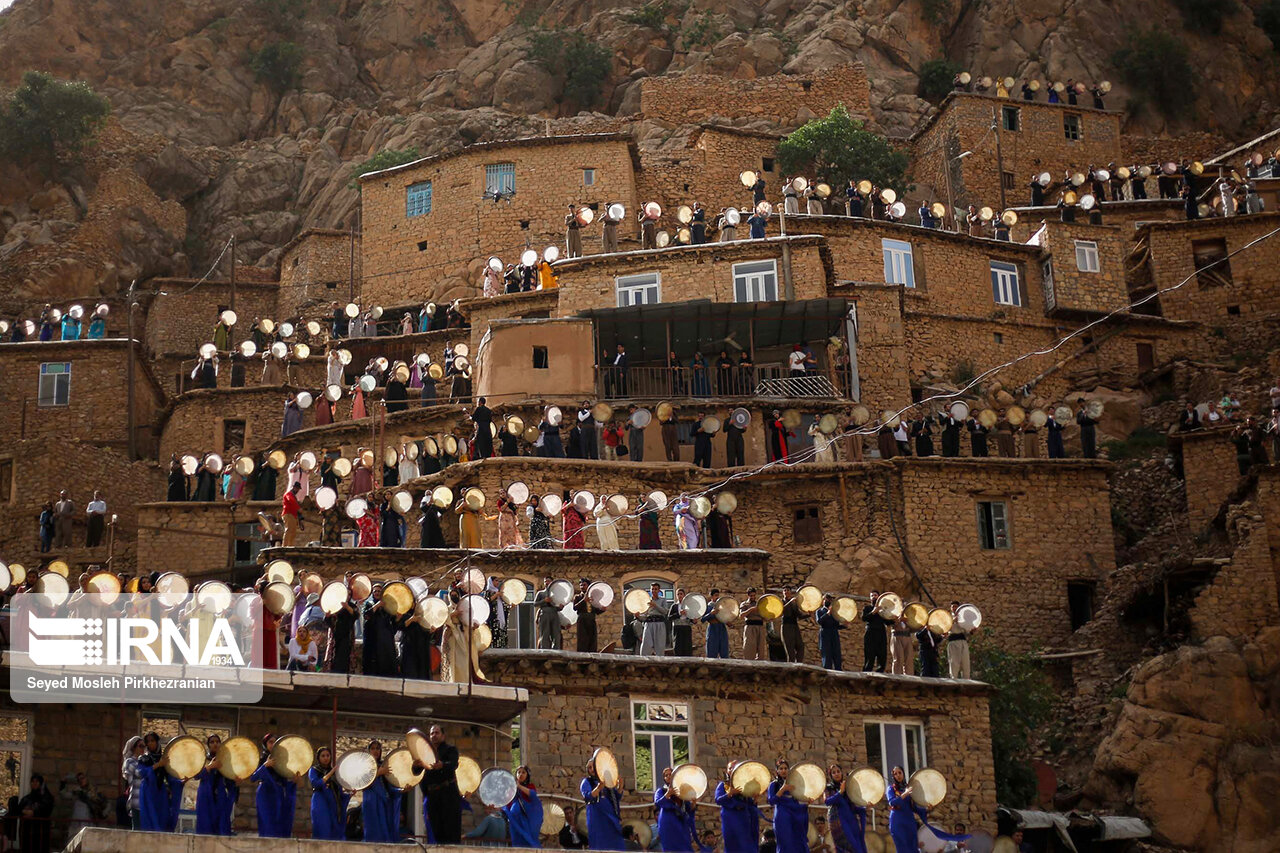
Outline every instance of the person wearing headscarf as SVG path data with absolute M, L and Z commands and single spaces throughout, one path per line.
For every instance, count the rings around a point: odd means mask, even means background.
M 427 491 L 423 496 L 420 502 L 420 509 L 422 514 L 420 518 L 421 538 L 421 548 L 442 548 L 446 546 L 440 520 L 444 510 L 433 503 L 431 491 Z
M 526 510 L 526 514 L 529 519 L 529 547 L 536 549 L 548 549 L 552 547 L 551 537 L 550 518 L 543 512 L 538 495 L 531 495 Z
M 638 524 L 639 528 L 639 548 L 643 550 L 662 550 L 662 545 L 660 533 L 661 525 L 657 504 L 645 498 L 641 505 Z
M 522 548 L 525 544 L 519 528 L 518 518 L 515 505 L 507 496 L 503 495 L 498 497 L 497 506 L 498 548 Z
M 610 513 L 607 502 L 603 499 L 599 499 L 592 512 L 596 517 L 595 527 L 600 548 L 604 550 L 620 550 L 617 528 L 617 519 Z
M 258 817 L 258 837 L 291 838 L 295 810 L 298 779 L 286 777 L 275 769 L 275 762 L 270 753 L 277 739 L 275 735 L 268 733 L 262 740 L 265 757 L 259 767 L 250 778 L 259 784 L 254 798 Z
M 341 841 L 345 840 L 346 814 L 351 794 L 343 791 L 334 777 L 335 765 L 331 748 L 322 745 L 316 752 L 315 761 L 308 775 L 312 790 L 310 813 L 313 839 Z
M 419 620 L 413 618 L 413 612 L 409 611 L 401 616 L 397 621 L 400 637 L 400 654 L 401 676 L 406 679 L 431 680 L 431 649 L 432 631 L 428 630 Z
M 544 816 L 544 811 L 527 764 L 516 767 L 515 776 L 518 788 L 516 797 L 501 810 L 506 816 L 512 847 L 541 848 L 540 832 Z
M 103 316 L 95 314 L 94 318 L 90 323 L 86 338 L 96 340 L 105 338 L 106 328 L 106 322 Z
M 459 523 L 459 548 L 476 549 L 483 548 L 480 520 L 481 513 L 468 505 L 464 496 L 455 503 L 454 512 L 458 515 Z
M 373 782 L 364 792 L 362 808 L 363 841 L 374 843 L 397 843 L 400 839 L 399 825 L 403 790 L 393 786 L 386 776 L 388 768 L 384 761 L 382 744 L 375 740 L 369 743 L 368 748 L 376 760 L 378 769 Z
M 680 797 L 672 785 L 673 771 L 669 766 L 662 770 L 663 784 L 658 787 L 654 794 L 654 805 L 657 812 L 658 835 L 663 853 L 693 853 L 695 841 L 685 816 L 686 804 Z
M 142 788 L 140 794 L 141 830 L 156 832 L 172 832 L 176 829 L 183 788 L 182 781 L 175 778 L 165 769 L 166 761 L 160 750 L 158 733 L 150 732 L 143 739 L 147 751 L 139 760 L 138 770 L 142 778 Z
M 380 547 L 389 548 L 398 548 L 403 547 L 402 518 L 393 508 L 389 499 L 384 499 L 379 506 L 380 522 Z
M 828 807 L 833 840 L 839 853 L 867 853 L 865 841 L 866 813 L 865 807 L 854 804 L 847 794 L 847 779 L 840 764 L 832 763 L 828 769 L 828 784 L 826 788 L 825 802 Z
M 577 507 L 570 498 L 570 494 L 566 491 L 563 496 L 564 502 L 562 512 L 563 536 L 564 541 L 562 547 L 567 550 L 585 548 L 585 535 L 584 531 L 586 523 L 585 515 Z
M 126 785 L 127 799 L 127 808 L 130 820 L 130 829 L 141 830 L 140 796 L 143 780 L 138 768 L 140 758 L 145 754 L 146 749 L 141 736 L 133 736 L 127 742 L 122 753 L 122 777 Z
M 718 783 L 715 790 L 714 800 L 719 807 L 724 851 L 750 851 L 756 849 L 760 835 L 760 812 L 754 797 L 749 798 L 732 786 L 732 772 L 735 766 L 735 762 L 730 762 L 726 769 L 723 780 Z
M 682 494 L 673 507 L 673 513 L 676 533 L 680 549 L 695 550 L 699 545 L 699 527 L 698 520 L 691 513 L 691 502 L 688 496 Z
M 539 649 L 562 649 L 562 628 L 560 618 L 559 608 L 551 599 L 549 589 L 553 578 L 543 577 L 543 587 L 535 595 L 534 603 L 535 609 L 535 621 L 537 641 L 535 646 Z
M 773 826 L 777 843 L 777 853 L 808 853 L 809 847 L 807 837 L 809 824 L 808 805 L 795 797 L 792 787 L 786 780 L 791 766 L 786 759 L 778 759 L 775 765 L 776 775 L 767 790 L 767 802 L 774 807 Z
M 302 428 L 303 424 L 303 418 L 302 411 L 297 401 L 296 395 L 291 394 L 285 401 L 281 433 L 281 437 L 286 437 Z
M 23 853 L 50 853 L 50 843 L 51 817 L 55 804 L 53 796 L 45 784 L 44 777 L 37 773 L 30 776 L 30 790 L 17 804 L 17 814 L 20 818 L 19 829 L 19 846 Z
M 207 834 L 227 836 L 232 834 L 232 817 L 239 793 L 237 782 L 220 773 L 221 765 L 218 753 L 222 743 L 219 735 L 211 733 L 206 739 L 207 765 L 196 777 L 199 781 L 197 797 L 197 834 Z
M 587 839 L 591 850 L 620 851 L 628 849 L 622 833 L 621 816 L 622 782 L 620 775 L 615 787 L 609 787 L 598 777 L 594 756 L 586 764 L 586 775 L 579 786 L 587 813 Z
M 364 674 L 388 677 L 396 677 L 399 669 L 396 655 L 394 619 L 386 610 L 382 600 L 383 584 L 378 584 L 373 587 L 371 596 L 364 604 L 364 624 L 363 669 Z

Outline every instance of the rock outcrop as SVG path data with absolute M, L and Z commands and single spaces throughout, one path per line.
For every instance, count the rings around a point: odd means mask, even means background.
M 1114 729 L 1101 743 L 1084 795 L 1097 803 L 1125 804 L 1148 820 L 1158 841 L 1175 847 L 1229 853 L 1273 851 L 1280 828 L 1280 813 L 1271 794 L 1280 783 L 1275 747 L 1280 733 L 1280 627 L 1266 627 L 1249 641 L 1213 637 L 1200 646 L 1189 645 L 1148 661 L 1136 671 Z

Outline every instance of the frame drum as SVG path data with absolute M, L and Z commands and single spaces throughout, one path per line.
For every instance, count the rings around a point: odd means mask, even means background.
M 0 584 L 4 585 L 0 587 L 0 591 L 4 591 L 13 586 L 13 577 L 7 565 L 0 561 Z
M 605 508 L 611 516 L 617 517 L 625 515 L 630 507 L 627 499 L 624 495 L 618 494 L 613 494 L 604 499 L 603 503 Z
M 235 461 L 234 466 L 236 473 L 243 477 L 248 477 L 253 471 L 255 466 L 253 459 L 247 456 L 241 456 Z
M 1032 427 L 1038 429 L 1044 427 L 1047 422 L 1047 414 L 1041 409 L 1033 409 L 1028 416 L 1028 421 Z
M 622 826 L 630 826 L 633 830 L 633 835 L 641 850 L 645 850 L 649 849 L 653 839 L 652 836 L 653 831 L 648 821 L 640 818 L 629 818 L 622 821 Z
M 195 590 L 195 597 L 197 605 L 200 609 L 216 615 L 224 613 L 231 608 L 234 598 L 234 593 L 229 585 L 221 581 L 212 580 L 202 583 Z
M 719 431 L 721 427 L 721 420 L 715 416 L 705 416 L 701 422 L 702 431 L 708 434 L 713 435 Z
M 902 617 L 910 631 L 918 631 L 927 625 L 929 616 L 929 610 L 927 606 L 919 602 L 912 602 L 903 610 Z
M 652 597 L 646 590 L 637 588 L 628 591 L 624 597 L 624 607 L 627 612 L 637 616 L 649 610 L 652 602 Z
M 367 514 L 368 506 L 367 500 L 361 496 L 348 500 L 345 506 L 345 513 L 347 517 L 353 520 L 357 520 L 362 518 Z
M 456 778 L 460 795 L 465 799 L 477 791 L 482 778 L 482 772 L 477 762 L 469 756 L 459 756 L 458 765 L 456 772 Z
M 320 594 L 320 607 L 325 614 L 332 615 L 339 612 L 348 599 L 349 592 L 344 582 L 335 580 L 326 584 Z
M 395 580 L 384 587 L 382 599 L 385 611 L 394 617 L 398 617 L 412 611 L 414 606 L 414 599 L 413 592 L 407 584 Z
M 831 413 L 825 413 L 818 419 L 818 430 L 824 435 L 830 435 L 836 432 L 838 425 L 838 421 L 835 415 Z
M 551 426 L 557 427 L 561 425 L 563 420 L 563 414 L 560 408 L 556 406 L 548 406 L 544 413 L 544 417 L 547 423 Z
M 998 421 L 998 416 L 994 410 L 987 408 L 979 411 L 977 418 L 980 424 L 988 429 L 994 428 Z
M 546 807 L 543 822 L 539 832 L 542 837 L 555 838 L 566 823 L 563 807 L 556 803 L 549 803 Z
M 286 583 L 279 581 L 273 581 L 268 584 L 263 591 L 262 596 L 263 606 L 274 615 L 280 616 L 291 611 L 295 603 L 295 595 L 292 588 Z
M 510 804 L 515 798 L 518 792 L 517 781 L 514 775 L 509 771 L 502 768 L 489 768 L 482 773 L 477 792 L 482 803 L 497 808 L 502 808 Z
M 415 773 L 413 767 L 415 759 L 409 748 L 401 747 L 391 752 L 385 759 L 387 770 L 386 777 L 394 787 L 405 789 L 418 785 L 425 773 L 425 769 Z
M 616 758 L 610 749 L 606 747 L 600 747 L 595 750 L 592 757 L 598 778 L 605 783 L 606 787 L 615 787 L 619 779 L 619 766 Z
M 698 620 L 707 612 L 708 604 L 706 597 L 699 593 L 687 594 L 681 605 L 681 610 L 687 619 Z
M 242 736 L 235 736 L 222 743 L 216 756 L 220 762 L 219 771 L 224 777 L 237 782 L 245 781 L 255 772 L 259 764 L 260 758 L 258 746 L 249 738 Z
M 607 609 L 613 602 L 615 596 L 613 588 L 607 583 L 600 581 L 596 581 L 589 585 L 587 592 L 588 601 L 594 606 L 600 609 Z
M 314 499 L 317 506 L 321 511 L 330 509 L 336 505 L 337 497 L 337 493 L 332 487 L 322 486 L 315 491 Z
M 357 602 L 362 602 L 366 600 L 370 597 L 372 589 L 372 582 L 368 575 L 363 573 L 359 573 L 353 577 L 350 588 L 352 599 Z
M 815 586 L 811 584 L 802 585 L 797 591 L 796 598 L 799 609 L 806 615 L 811 615 L 817 611 L 822 605 L 823 595 L 821 591 Z
M 945 798 L 947 794 L 947 784 L 945 779 L 939 771 L 931 768 L 922 768 L 911 775 L 908 784 L 913 790 L 913 800 L 928 810 L 936 808 Z
M 489 603 L 482 595 L 472 594 L 463 596 L 456 606 L 459 620 L 464 625 L 468 624 L 473 627 L 477 627 L 486 623 L 489 617 L 491 610 Z
M 784 410 L 781 414 L 781 419 L 784 427 L 788 429 L 796 429 L 800 427 L 803 421 L 803 417 L 799 410 L 792 408 Z
M 868 423 L 871 417 L 870 410 L 865 406 L 861 404 L 857 404 L 851 409 L 850 418 L 854 426 L 860 427 Z
M 449 615 L 449 606 L 444 600 L 434 596 L 426 596 L 415 602 L 414 615 L 417 620 L 429 630 L 437 630 L 447 623 Z
M 1060 405 L 1054 409 L 1053 414 L 1054 419 L 1060 424 L 1064 425 L 1072 421 L 1072 412 L 1070 408 L 1064 405 Z
M 189 735 L 181 735 L 169 741 L 164 750 L 164 756 L 167 760 L 167 765 L 177 777 L 183 780 L 190 779 L 199 773 L 206 761 L 206 753 L 204 745 L 196 737 Z
M 572 502 L 574 507 L 580 512 L 585 514 L 589 512 L 594 508 L 596 501 L 594 494 L 587 490 L 580 490 L 573 495 Z
M 162 604 L 170 607 L 180 603 L 182 599 L 191 591 L 187 579 L 178 573 L 168 572 L 158 577 L 154 585 L 154 592 L 159 595 L 159 599 Z
M 938 636 L 943 636 L 949 633 L 953 626 L 953 618 L 948 610 L 941 608 L 935 608 L 929 613 L 927 626 L 932 633 Z
M 875 612 L 883 618 L 895 621 L 900 617 L 903 611 L 903 603 L 901 597 L 895 593 L 889 592 L 885 592 L 879 597 L 876 603 Z
M 475 511 L 482 509 L 485 505 L 485 496 L 482 490 L 476 487 L 470 487 L 463 493 L 463 500 L 468 509 Z
M 527 595 L 527 587 L 524 581 L 518 578 L 509 578 L 502 582 L 500 589 L 500 596 L 503 602 L 509 607 L 515 607 L 525 602 Z
M 306 739 L 297 735 L 287 735 L 278 739 L 270 754 L 275 760 L 275 769 L 283 776 L 287 772 L 289 776 L 295 776 L 307 773 L 314 762 L 314 749 Z
M 874 806 L 884 799 L 886 791 L 886 783 L 884 778 L 877 769 L 867 766 L 861 766 L 855 770 L 847 777 L 846 788 L 846 794 L 852 803 L 863 807 Z
M 765 793 L 774 776 L 765 765 L 758 761 L 751 760 L 737 763 L 730 776 L 730 781 L 733 787 L 749 798 Z
M 704 496 L 697 496 L 690 501 L 689 512 L 695 519 L 704 519 L 709 516 L 712 510 L 711 500 Z
M 284 560 L 273 560 L 265 565 L 264 575 L 270 582 L 279 581 L 288 584 L 294 580 L 295 573 L 291 564 Z
M 783 601 L 779 596 L 772 594 L 765 594 L 758 599 L 756 606 L 757 611 L 762 619 L 769 621 L 776 619 L 782 616 L 784 605 Z
M 516 504 L 522 505 L 528 502 L 530 492 L 529 488 L 524 482 L 516 481 L 507 486 L 506 490 L 506 494 L 510 501 Z
M 961 399 L 952 403 L 948 410 L 951 417 L 958 421 L 963 421 L 968 418 L 970 411 L 969 404 Z
M 790 769 L 786 781 L 793 787 L 797 799 L 804 800 L 809 800 L 820 795 L 825 791 L 826 783 L 826 775 L 822 768 L 815 763 L 805 762 L 796 765 Z
M 682 800 L 689 801 L 698 799 L 706 794 L 708 787 L 708 777 L 704 769 L 695 764 L 688 763 L 677 766 L 674 770 L 672 776 L 672 786 Z
M 631 425 L 638 429 L 644 429 L 651 423 L 652 415 L 648 409 L 641 408 L 632 413 L 630 420 Z
M 411 494 L 405 490 L 399 490 L 393 496 L 391 502 L 392 509 L 397 513 L 402 515 L 410 511 L 413 505 L 413 499 Z
M 740 612 L 740 605 L 736 600 L 726 597 L 720 597 L 713 608 L 713 612 L 717 621 L 727 624 L 739 618 Z
M 548 599 L 558 608 L 562 608 L 571 602 L 574 596 L 574 588 L 571 582 L 561 579 L 552 582 L 548 588 Z
M 119 577 L 108 571 L 100 571 L 87 578 L 85 591 L 90 594 L 95 594 L 99 596 L 97 603 L 105 605 L 111 605 L 117 600 L 121 591 L 121 583 Z M 4 578 L 0 578 L 0 580 L 6 581 L 5 588 L 9 585 L 7 581 L 11 580 L 6 567 Z
M 738 209 L 730 207 L 725 212 L 726 224 L 735 228 L 742 222 L 742 214 Z
M 412 728 L 405 734 L 405 741 L 406 747 L 417 762 L 425 767 L 434 764 L 437 760 L 435 752 L 429 741 L 427 734 L 416 728 Z
M 548 494 L 541 497 L 538 507 L 541 512 L 549 517 L 554 517 L 560 514 L 563 507 L 563 499 L 558 495 L 552 494 Z
M 852 596 L 844 595 L 836 598 L 832 606 L 832 615 L 841 623 L 846 625 L 851 624 L 855 621 L 859 613 L 860 609 L 856 600 Z
M 453 502 L 453 491 L 447 486 L 441 485 L 432 490 L 431 495 L 431 503 L 438 508 L 445 509 L 449 507 Z
M 658 511 L 664 510 L 668 504 L 668 498 L 665 492 L 658 490 L 650 492 L 645 502 L 651 509 Z
M 378 765 L 372 753 L 366 750 L 352 750 L 344 753 L 339 758 L 335 766 L 335 777 L 343 789 L 351 791 L 361 791 L 369 787 L 376 777 Z
M 964 604 L 958 608 L 954 618 L 954 623 L 963 630 L 967 632 L 973 631 L 979 628 L 982 622 L 982 615 L 978 607 L 972 604 Z
M 53 572 L 41 572 L 35 580 L 34 591 L 46 605 L 53 607 L 60 607 L 65 603 L 70 594 L 69 583 L 66 578 Z

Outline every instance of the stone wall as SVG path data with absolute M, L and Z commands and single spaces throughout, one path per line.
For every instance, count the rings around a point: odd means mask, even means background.
M 635 217 L 635 159 L 628 137 L 613 134 L 537 138 L 482 144 L 362 178 L 362 302 L 389 305 L 432 299 L 439 303 L 479 292 L 483 262 L 492 254 L 514 263 L 527 244 L 539 249 L 549 244 L 564 245 L 564 220 L 567 204 L 603 206 L 616 200 L 626 205 L 630 219 Z M 510 201 L 484 200 L 486 165 L 514 163 L 516 194 Z M 412 184 L 432 182 L 431 212 L 406 219 L 406 189 Z M 595 169 L 594 184 L 585 186 L 583 169 Z M 599 224 L 586 229 L 587 236 L 599 234 Z
M 987 693 L 985 685 L 929 682 L 913 678 L 831 672 L 793 665 L 625 658 L 612 662 L 593 657 L 550 653 L 492 651 L 482 658 L 488 673 L 501 683 L 529 688 L 529 700 L 522 726 L 529 734 L 522 758 L 540 773 L 548 791 L 572 789 L 596 746 L 608 745 L 615 753 L 628 791 L 636 784 L 636 759 L 632 741 L 633 699 L 688 704 L 691 760 L 704 768 L 713 779 L 730 760 L 756 759 L 770 765 L 781 755 L 793 762 L 813 761 L 824 767 L 836 760 L 848 769 L 868 762 L 866 723 L 887 719 L 923 722 L 927 762 L 946 776 L 950 795 L 932 816 L 940 827 L 962 821 L 970 828 L 994 828 L 995 796 Z M 699 825 L 717 825 L 715 808 L 699 809 Z M 877 820 L 885 821 L 888 810 L 880 809 Z
M 905 540 L 918 573 L 940 605 L 952 600 L 974 601 L 984 612 L 983 632 L 1012 648 L 1063 647 L 1072 633 L 1067 601 L 1068 581 L 1101 582 L 1115 566 L 1106 463 L 1084 461 L 1036 462 L 1017 460 L 916 460 L 900 463 L 905 514 Z M 1009 548 L 988 550 L 981 547 L 978 531 L 978 502 L 1003 501 L 1008 507 Z
M 1237 525 L 1243 527 L 1239 541 L 1229 560 L 1222 560 L 1211 582 L 1198 593 L 1189 614 L 1193 633 L 1201 639 L 1218 636 L 1251 638 L 1257 631 L 1259 626 L 1274 625 L 1280 617 L 1280 601 L 1277 597 L 1277 576 L 1268 539 L 1268 531 L 1262 514 L 1238 520 Z
M 230 284 L 224 281 L 207 281 L 202 283 L 185 279 L 156 279 L 150 283 L 157 292 L 148 309 L 146 319 L 146 344 L 149 351 L 157 355 L 180 354 L 193 359 L 202 344 L 212 342 L 220 313 L 230 307 Z M 237 283 L 235 311 L 239 320 L 233 330 L 233 344 L 237 346 L 249 337 L 258 318 L 266 318 L 278 321 L 285 318 L 277 308 L 279 284 Z
M 128 440 L 128 344 L 123 338 L 58 342 L 6 343 L 0 346 L 0 374 L 5 380 L 0 403 L 0 433 L 10 439 L 41 438 L 63 441 L 73 438 L 84 442 L 125 447 Z M 152 423 L 163 400 L 162 393 L 142 359 L 135 356 L 135 435 L 139 441 L 140 452 L 146 450 Z M 67 405 L 38 405 L 41 364 L 71 364 Z
M 1231 427 L 1172 434 L 1171 439 L 1180 445 L 1186 490 L 1188 523 L 1193 531 L 1202 531 L 1213 519 L 1221 508 L 1223 502 L 1235 488 L 1238 482 L 1234 445 L 1230 441 Z
M 187 392 L 172 400 L 161 428 L 158 459 L 166 460 L 173 454 L 215 452 L 222 453 L 230 448 L 225 445 L 226 421 L 243 421 L 244 443 L 241 449 L 262 448 L 280 437 L 285 402 L 289 394 L 302 389 L 292 386 L 257 386 L 231 389 L 198 389 Z M 315 406 L 303 411 L 303 427 L 314 425 Z M 351 404 L 348 398 L 338 404 L 343 421 L 350 418 Z M 366 395 L 366 405 L 375 412 L 373 395 Z
M 709 225 L 714 225 L 720 209 L 730 207 L 752 210 L 753 193 L 740 182 L 740 173 L 751 169 L 765 178 L 767 198 L 780 202 L 782 176 L 776 173 L 774 164 L 780 133 L 764 131 L 754 131 L 719 125 L 705 125 L 687 135 L 685 148 L 641 152 L 642 169 L 637 173 L 637 197 L 640 202 L 658 201 L 665 211 L 662 227 L 677 228 L 674 215 L 679 205 L 701 202 L 708 213 Z M 748 230 L 743 225 L 740 234 Z
M 506 320 L 492 322 L 486 334 L 486 347 L 478 352 L 473 377 L 476 398 L 484 397 L 492 404 L 534 397 L 562 394 L 568 397 L 582 399 L 594 397 L 597 384 L 594 367 L 596 360 L 592 320 L 582 318 L 562 318 L 554 321 Z
M 1082 97 L 1080 107 L 1005 99 L 973 93 L 954 92 L 948 96 L 930 122 L 912 138 L 914 181 L 933 188 L 935 198 L 945 199 L 947 188 L 944 166 L 950 159 L 952 192 L 955 205 L 962 210 L 969 204 L 999 206 L 1001 169 L 1013 175 L 1013 189 L 1005 191 L 1008 206 L 1024 203 L 1030 192 L 1026 188 L 1033 176 L 1048 170 L 1056 182 L 1067 172 L 1087 172 L 1090 164 L 1102 167 L 1121 158 L 1121 112 L 1095 110 L 1083 104 L 1092 102 L 1089 96 Z M 1006 107 L 1019 110 L 1020 131 L 1000 130 L 1001 159 L 997 157 L 996 134 L 992 132 L 993 117 Z M 1078 116 L 1081 130 L 1080 139 L 1068 139 L 1063 127 L 1067 116 Z M 972 155 L 956 161 L 960 154 L 972 150 Z
M 318 310 L 322 314 L 331 301 L 336 300 L 345 305 L 350 300 L 352 279 L 357 287 L 362 279 L 360 236 L 355 235 L 353 252 L 352 232 L 329 229 L 307 229 L 285 246 L 280 255 L 279 270 L 279 310 L 282 317 L 294 316 L 305 310 Z
M 801 76 L 781 74 L 752 80 L 732 79 L 720 76 L 688 74 L 643 78 L 641 82 L 641 111 L 646 118 L 678 125 L 708 121 L 714 118 L 767 119 L 784 126 L 795 127 L 816 116 L 823 116 L 839 104 L 844 104 L 852 114 L 870 115 L 870 93 L 865 68 L 859 63 L 852 63 Z
M 1156 221 L 1185 221 L 1185 208 L 1179 199 L 1162 200 L 1151 196 L 1158 196 L 1154 177 L 1147 179 L 1148 200 L 1103 202 L 1096 208 L 1101 212 L 1104 225 L 1117 227 L 1127 244 L 1133 240 L 1141 224 Z M 1060 222 L 1060 213 L 1055 204 L 1037 207 L 1023 206 L 1029 204 L 1029 190 L 1018 188 L 1010 194 L 1011 206 L 1020 218 L 1010 234 L 1015 242 L 1026 242 L 1045 223 Z M 1088 217 L 1077 209 L 1077 225 L 1087 224 Z
M 147 572 L 175 571 L 193 578 L 203 576 L 226 578 L 235 565 L 234 532 L 236 524 L 258 524 L 258 512 L 279 513 L 279 504 L 275 502 L 154 502 L 164 495 L 164 483 L 160 482 L 156 491 L 136 507 L 138 567 Z M 314 514 L 304 511 L 304 517 L 310 515 L 313 522 L 301 535 L 305 539 L 319 536 L 319 523 Z
M 1048 280 L 1042 279 L 1046 313 L 1074 312 L 1107 313 L 1121 308 L 1129 303 L 1124 264 L 1126 248 L 1121 229 L 1113 225 L 1101 226 L 1078 222 L 1074 223 L 1047 222 L 1041 236 L 1041 244 L 1048 253 L 1052 264 L 1052 275 Z M 1090 242 L 1097 255 L 1097 270 L 1082 269 L 1078 252 L 1089 248 Z
M 1280 312 L 1280 249 L 1274 241 L 1262 242 L 1228 261 L 1230 274 L 1223 283 L 1224 265 L 1213 268 L 1220 276 L 1196 275 L 1193 245 L 1202 241 L 1207 245 L 1217 242 L 1229 253 L 1235 253 L 1280 225 L 1280 213 L 1150 224 L 1141 232 L 1149 238 L 1152 285 L 1162 290 L 1182 285 L 1157 297 L 1164 317 L 1201 323 L 1203 329 L 1187 355 L 1214 358 L 1261 356 L 1276 346 L 1276 319 Z

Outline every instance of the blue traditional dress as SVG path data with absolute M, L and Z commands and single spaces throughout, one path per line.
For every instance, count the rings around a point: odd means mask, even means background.
M 588 777 L 581 782 L 580 789 L 587 810 L 587 835 L 591 850 L 621 851 L 627 849 L 621 830 L 621 794 L 614 788 L 606 786 L 598 797 L 592 795 L 592 791 L 600 783 L 599 779 Z

